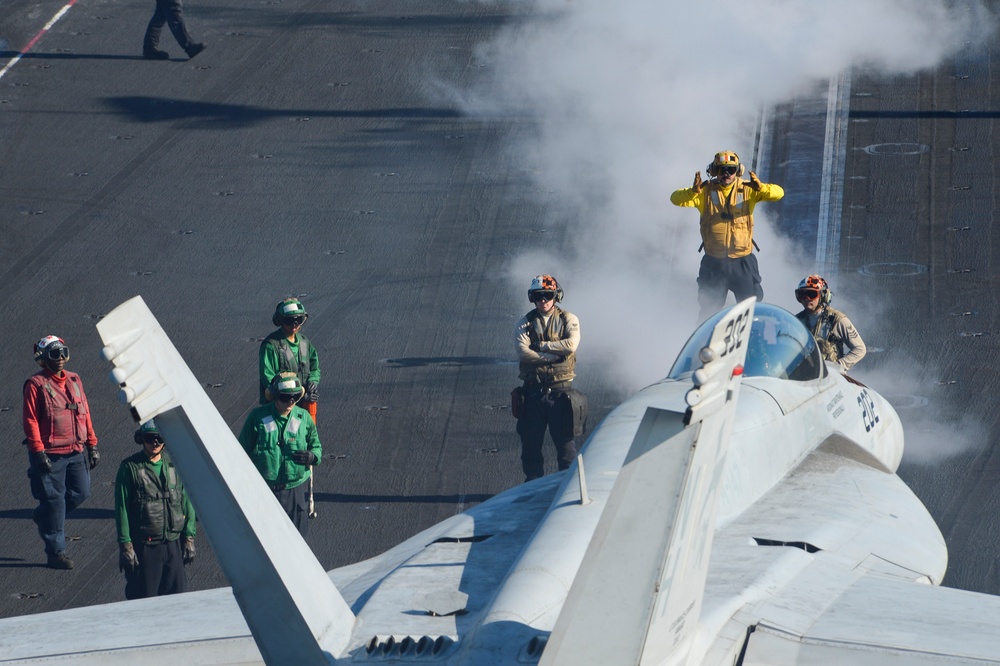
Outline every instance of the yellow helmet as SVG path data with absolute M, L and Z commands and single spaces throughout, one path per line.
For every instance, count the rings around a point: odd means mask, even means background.
M 741 163 L 739 156 L 733 151 L 721 151 L 715 155 L 713 160 L 705 170 L 712 176 L 716 176 L 718 172 L 718 167 L 736 167 L 736 175 L 742 175 L 744 171 L 744 167 Z

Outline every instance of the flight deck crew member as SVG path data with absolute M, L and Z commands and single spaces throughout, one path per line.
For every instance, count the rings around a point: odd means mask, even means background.
M 272 317 L 272 323 L 279 328 L 267 336 L 262 342 L 259 349 L 259 394 L 260 404 L 265 405 L 274 398 L 267 395 L 268 388 L 275 377 L 282 372 L 291 372 L 297 375 L 306 392 L 299 405 L 310 413 L 314 423 L 316 422 L 319 385 L 321 376 L 317 350 L 300 331 L 308 316 L 303 304 L 296 298 L 288 297 L 279 302 Z
M 866 346 L 859 333 L 846 315 L 830 306 L 833 296 L 825 279 L 818 275 L 811 275 L 801 280 L 795 291 L 796 300 L 805 308 L 795 315 L 813 335 L 824 359 L 838 364 L 844 374 L 867 354 Z
M 150 419 L 134 432 L 134 440 L 144 448 L 122 461 L 118 470 L 115 486 L 115 515 L 119 549 L 119 567 L 125 574 L 126 581 L 125 594 L 127 600 L 181 593 L 187 589 L 184 567 L 194 561 L 195 551 L 196 518 L 194 509 L 172 461 L 164 448 L 164 442 L 154 421 Z
M 100 458 L 88 403 L 79 375 L 64 369 L 70 356 L 68 347 L 60 337 L 46 335 L 34 345 L 34 360 L 43 369 L 27 379 L 23 387 L 23 426 L 30 465 L 28 471 L 32 496 L 39 502 L 32 515 L 47 554 L 47 567 L 55 569 L 73 569 L 74 563 L 67 557 L 64 528 L 66 516 L 90 496 L 90 470 L 97 466 Z
M 186 29 L 183 13 L 182 0 L 155 0 L 155 11 L 148 24 L 143 43 L 143 58 L 154 60 L 168 60 L 170 56 L 167 52 L 158 49 L 159 41 L 162 28 L 166 24 L 178 43 L 190 59 L 202 52 L 207 46 L 203 43 L 194 41 Z
M 705 255 L 702 259 L 697 280 L 700 311 L 699 318 L 703 320 L 725 305 L 727 293 L 732 290 L 737 303 L 754 295 L 761 302 L 763 294 L 757 258 L 752 252 L 755 246 L 753 239 L 753 209 L 759 201 L 776 201 L 783 197 L 783 189 L 778 185 L 762 183 L 754 172 L 750 172 L 748 182 L 741 179 L 744 169 L 737 154 L 731 151 L 724 151 L 716 154 L 706 171 L 713 178 L 707 182 L 702 181 L 700 172 L 696 172 L 692 187 L 677 190 L 669 197 L 673 204 L 682 207 L 695 207 L 701 212 L 700 227 Z
M 578 451 L 575 437 L 581 433 L 586 411 L 585 397 L 570 387 L 575 375 L 576 353 L 580 338 L 579 318 L 556 305 L 562 300 L 563 290 L 552 275 L 538 275 L 532 281 L 528 290 L 528 299 L 535 307 L 518 321 L 515 331 L 515 344 L 519 361 L 519 377 L 524 384 L 514 391 L 514 408 L 517 419 L 517 432 L 521 440 L 521 460 L 526 482 L 544 476 L 543 443 L 547 427 L 556 449 L 558 470 L 566 470 L 577 457 Z
M 308 510 L 304 484 L 311 476 L 311 466 L 319 464 L 322 454 L 321 446 L 316 427 L 309 412 L 295 404 L 306 393 L 295 373 L 285 372 L 275 377 L 267 391 L 274 401 L 251 411 L 244 424 L 239 436 L 239 441 L 304 539 L 308 534 Z

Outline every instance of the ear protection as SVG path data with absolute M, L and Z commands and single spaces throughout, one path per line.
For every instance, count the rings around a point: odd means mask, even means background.
M 555 300 L 557 303 L 562 301 L 564 293 L 557 280 L 551 276 L 546 275 L 544 276 L 537 276 L 533 281 L 531 287 L 528 291 L 528 301 L 534 304 L 535 300 L 533 294 L 536 291 L 555 291 Z M 554 290 L 549 287 L 548 280 L 554 283 Z
M 706 171 L 710 176 L 715 177 L 718 175 L 718 166 L 725 166 L 717 163 L 720 159 L 727 161 L 727 157 L 731 156 L 738 163 L 736 177 L 742 177 L 745 172 L 745 167 L 736 153 L 729 151 L 725 151 L 717 154 L 711 163 L 706 167 Z
M 276 306 L 275 311 L 272 317 L 272 324 L 275 326 L 280 328 L 282 326 L 283 320 L 286 315 L 282 312 L 282 306 L 290 299 L 286 298 L 279 302 Z M 303 311 L 302 315 L 306 320 L 309 315 Z
M 143 444 L 143 434 L 140 428 L 134 431 L 134 442 L 137 444 Z

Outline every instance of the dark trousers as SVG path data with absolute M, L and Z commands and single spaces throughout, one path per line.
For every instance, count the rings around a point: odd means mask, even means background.
M 763 292 L 757 259 L 753 253 L 741 258 L 719 258 L 706 255 L 702 258 L 697 282 L 698 286 L 698 299 L 700 307 L 699 321 L 703 321 L 724 306 L 728 292 L 732 291 L 737 303 L 754 295 L 760 303 L 763 298 Z
M 572 406 L 564 393 L 560 391 L 544 392 L 537 388 L 525 388 L 522 414 L 517 423 L 517 432 L 521 439 L 521 461 L 526 480 L 538 478 L 544 475 L 544 467 L 543 446 L 547 427 L 556 449 L 559 470 L 567 470 L 577 456 L 577 446 L 574 440 Z
M 38 532 L 43 541 L 46 554 L 51 556 L 64 552 L 66 547 L 64 527 L 66 515 L 84 502 L 90 496 L 90 474 L 85 455 L 81 452 L 63 455 L 50 454 L 49 458 L 52 464 L 52 472 L 40 475 L 30 463 L 28 473 L 32 495 L 39 503 L 34 514 Z
M 147 28 L 144 39 L 143 48 L 146 52 L 157 49 L 162 28 L 166 24 L 179 44 L 185 51 L 189 48 L 193 41 L 186 29 L 183 16 L 183 9 L 181 0 L 156 0 L 156 8 Z
M 164 542 L 150 542 L 139 540 L 132 542 L 139 564 L 138 569 L 131 575 L 126 572 L 126 580 L 125 595 L 127 600 L 159 596 L 185 592 L 187 588 L 180 539 Z
M 279 503 L 286 512 L 303 538 L 308 539 L 308 511 L 306 493 L 308 481 L 293 488 L 271 489 Z

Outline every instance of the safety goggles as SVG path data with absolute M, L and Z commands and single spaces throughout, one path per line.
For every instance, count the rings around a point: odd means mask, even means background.
M 290 317 L 286 317 L 282 320 L 285 325 L 294 326 L 301 326 L 305 320 L 305 316 L 294 316 Z
M 715 169 L 718 175 L 734 175 L 738 172 L 738 167 L 732 166 L 716 166 Z
M 144 443 L 154 445 L 160 445 L 164 443 L 164 440 L 157 434 L 148 433 L 150 434 L 144 434 L 142 438 Z
M 298 394 L 279 394 L 276 399 L 281 402 L 292 403 L 296 402 L 298 399 Z
M 813 300 L 819 296 L 819 291 L 812 289 L 801 289 L 795 291 L 797 300 Z
M 532 293 L 532 302 L 547 301 L 553 300 L 555 297 L 555 292 L 547 291 L 537 291 Z
M 69 358 L 69 352 L 68 347 L 60 347 L 56 348 L 50 349 L 46 351 L 46 357 L 50 360 L 56 360 L 65 359 Z

